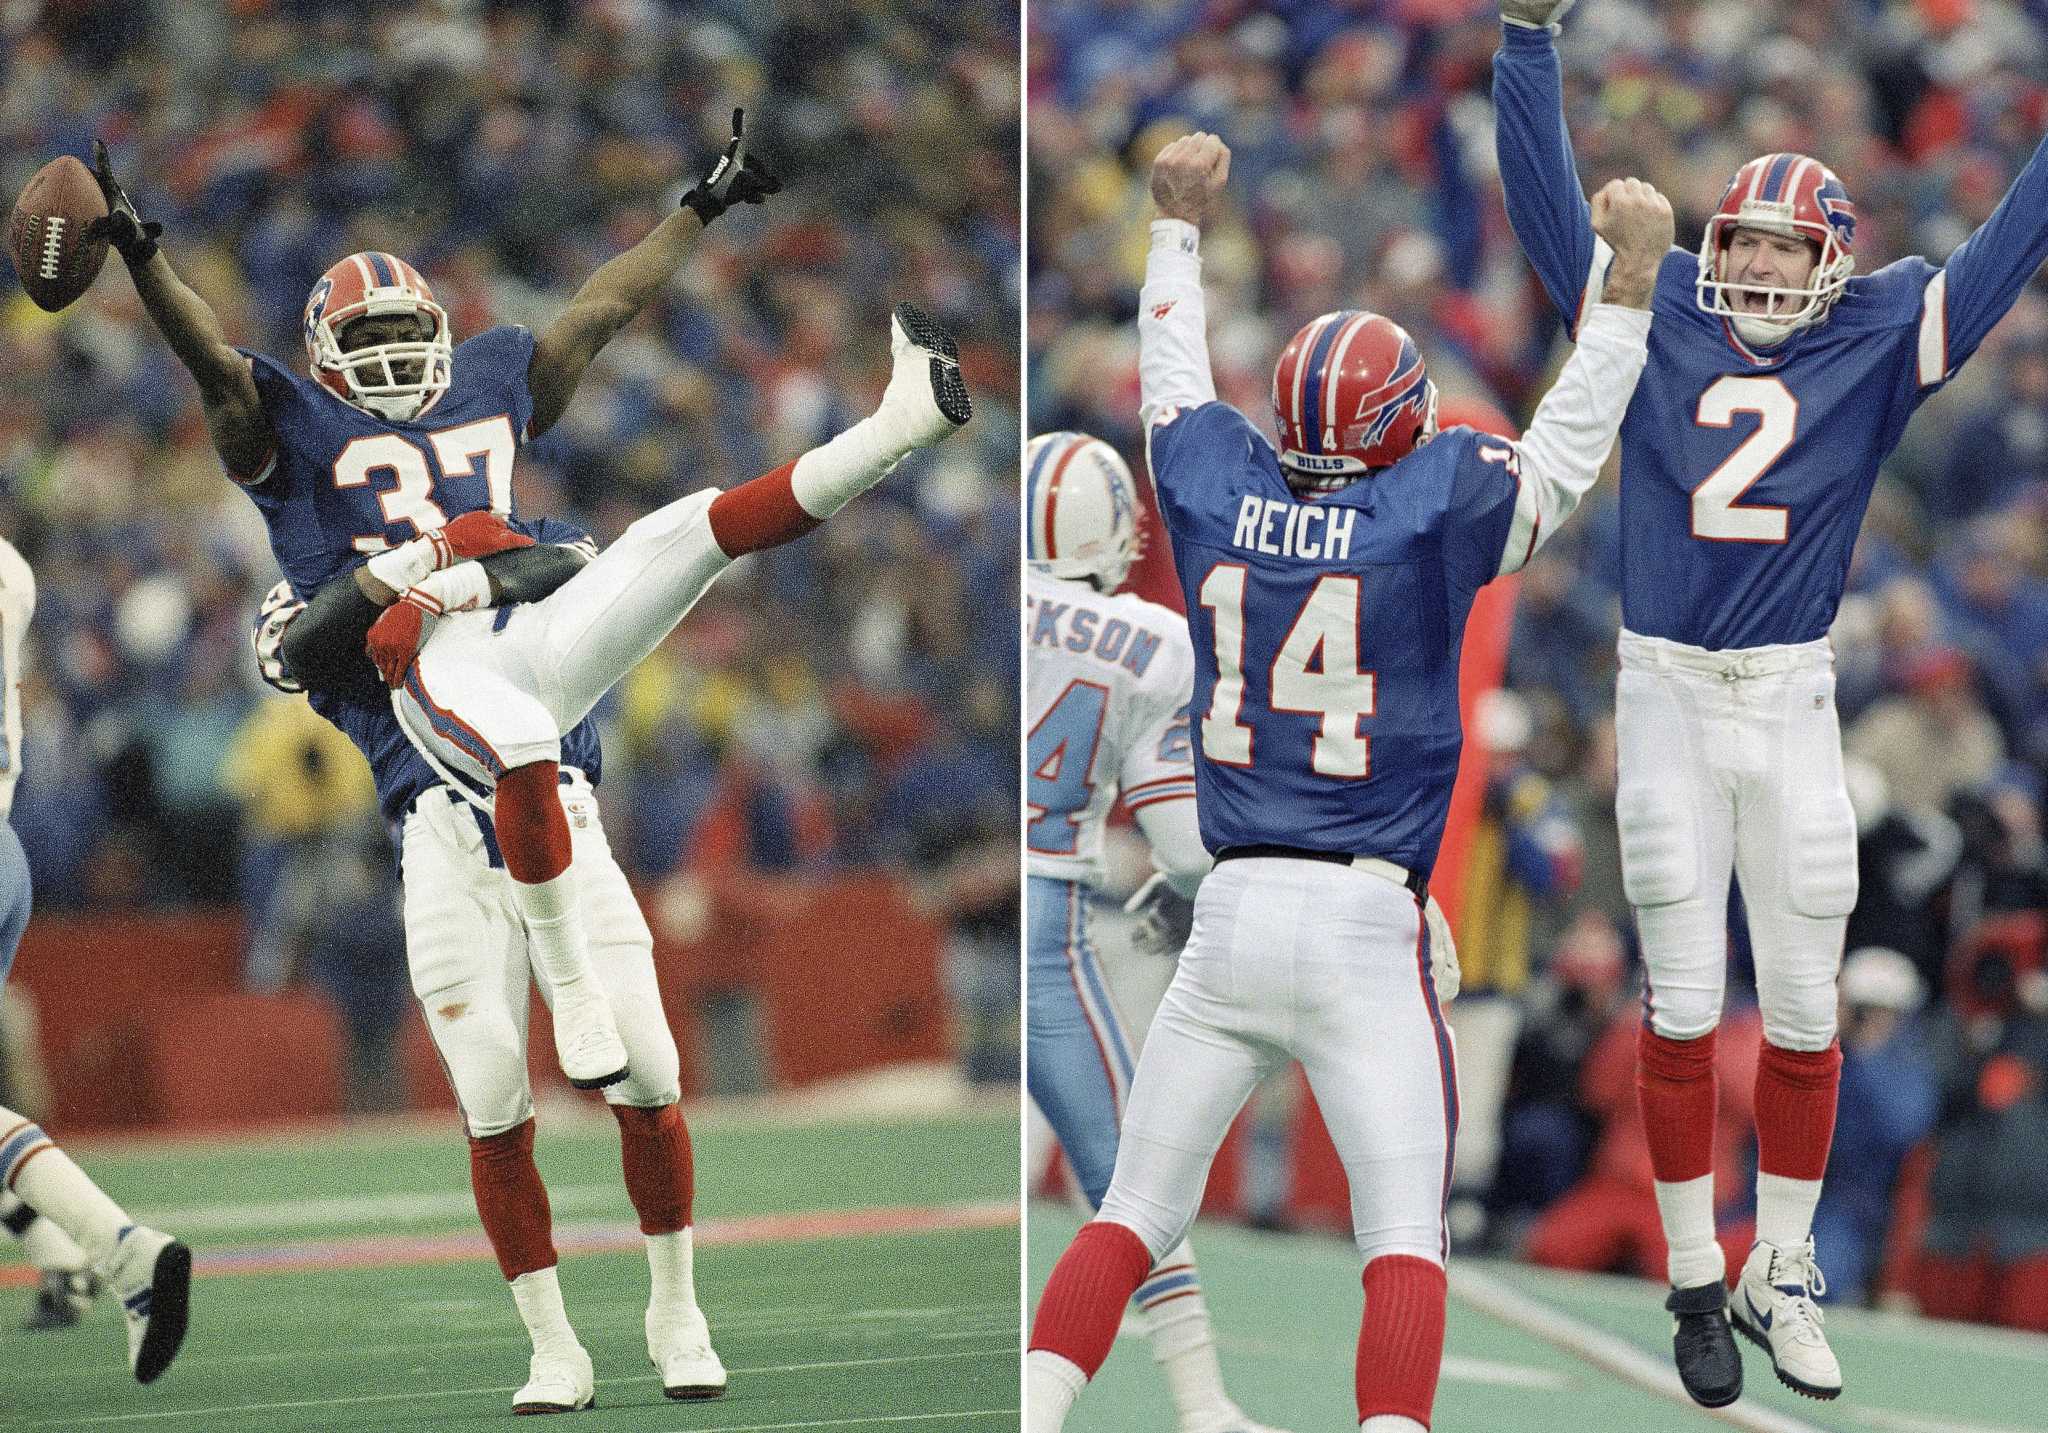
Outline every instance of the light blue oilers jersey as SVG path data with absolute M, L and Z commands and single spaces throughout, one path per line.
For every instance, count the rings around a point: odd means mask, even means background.
M 1393 466 L 1310 502 L 1293 495 L 1271 444 L 1237 409 L 1212 401 L 1159 413 L 1149 434 L 1152 471 L 1185 600 L 1195 657 L 1193 701 L 1198 811 L 1203 842 L 1210 850 L 1264 843 L 1376 856 L 1425 872 L 1436 860 L 1460 755 L 1459 660 L 1464 627 L 1479 587 L 1520 560 L 1505 549 L 1531 542 L 1515 446 L 1462 427 L 1450 429 Z
M 534 346 L 533 333 L 522 327 L 500 325 L 466 341 L 454 349 L 450 387 L 415 420 L 391 420 L 357 408 L 309 377 L 260 354 L 247 353 L 277 447 L 255 475 L 241 483 L 266 522 L 277 563 L 301 599 L 373 554 L 437 528 L 461 513 L 485 510 L 511 516 L 514 461 L 533 413 L 527 373 Z
M 1623 626 L 1633 632 L 1714 650 L 1807 642 L 1826 635 L 1843 594 L 1855 539 L 1879 471 L 1918 405 L 1956 373 L 2048 255 L 2048 163 L 2038 149 L 1995 212 L 1941 267 L 1912 257 L 1850 281 L 1828 317 L 1766 350 L 1745 345 L 1727 319 L 1703 311 L 1696 302 L 1697 254 L 1674 248 L 1660 267 L 1646 367 L 1620 428 Z M 1497 142 L 1509 217 L 1526 254 L 1574 334 L 1587 305 L 1597 300 L 1609 253 L 1593 232 L 1562 116 L 1560 65 L 1549 32 L 1508 26 L 1495 62 Z

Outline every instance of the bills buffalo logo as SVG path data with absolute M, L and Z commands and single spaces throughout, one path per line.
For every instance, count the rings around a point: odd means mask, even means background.
M 331 295 L 333 284 L 330 278 L 323 277 L 315 287 L 309 297 L 304 319 L 305 339 L 309 345 L 315 343 L 317 327 L 324 313 Z
M 1353 429 L 1353 441 L 1356 446 L 1369 449 L 1378 445 L 1387 437 L 1396 421 L 1404 414 L 1410 414 L 1418 425 L 1422 422 L 1426 407 L 1427 377 L 1417 364 L 1413 383 L 1397 397 L 1385 403 L 1369 415 L 1362 408 L 1357 417 L 1365 422 L 1365 427 Z
M 1817 202 L 1842 247 L 1848 250 L 1853 244 L 1856 221 L 1855 208 L 1839 179 L 1830 174 L 1816 192 Z

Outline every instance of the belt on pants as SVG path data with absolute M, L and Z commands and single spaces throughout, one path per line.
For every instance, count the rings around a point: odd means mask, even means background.
M 1349 866 L 1405 887 L 1419 902 L 1428 898 L 1428 881 L 1425 873 L 1411 870 L 1379 857 L 1316 850 L 1269 843 L 1256 843 L 1223 848 L 1213 859 L 1219 864 L 1227 860 L 1256 857 L 1269 857 L 1308 860 Z

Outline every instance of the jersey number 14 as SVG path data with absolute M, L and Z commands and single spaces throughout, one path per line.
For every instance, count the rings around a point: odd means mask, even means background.
M 1359 668 L 1359 577 L 1327 574 L 1319 578 L 1272 660 L 1268 685 L 1270 711 L 1320 716 L 1320 728 L 1312 740 L 1310 766 L 1315 773 L 1332 778 L 1361 779 L 1371 775 L 1370 738 L 1359 731 L 1360 721 L 1375 714 L 1376 674 Z M 1248 571 L 1241 563 L 1220 563 L 1209 571 L 1199 590 L 1200 605 L 1212 614 L 1217 678 L 1201 727 L 1204 754 L 1212 761 L 1243 768 L 1254 765 L 1254 728 L 1242 720 L 1245 697 L 1245 593 Z

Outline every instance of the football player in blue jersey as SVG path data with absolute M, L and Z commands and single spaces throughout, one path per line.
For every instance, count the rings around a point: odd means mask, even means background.
M 1027 1429 L 1055 1431 L 1109 1350 L 1125 1300 L 1188 1228 L 1225 1130 L 1257 1082 L 1291 1057 L 1301 1062 L 1347 1174 L 1366 1299 L 1354 1366 L 1358 1416 L 1364 1433 L 1422 1433 L 1430 1421 L 1444 1335 L 1447 1194 L 1456 1120 L 1455 1076 L 1440 1003 L 1456 992 L 1455 952 L 1426 888 L 1445 822 L 1461 744 L 1457 681 L 1463 626 L 1480 586 L 1519 567 L 1575 508 L 1605 462 L 1644 358 L 1652 281 L 1673 233 L 1670 204 L 1639 180 L 1616 180 L 1595 201 L 1595 224 L 1618 255 L 1603 300 L 1588 311 L 1578 346 L 1519 442 L 1436 425 L 1436 393 L 1411 338 L 1383 317 L 1355 310 L 1319 316 L 1281 353 L 1272 387 L 1279 449 L 1244 415 L 1216 399 L 1208 358 L 1198 237 L 1228 175 L 1228 149 L 1205 133 L 1173 141 L 1155 159 L 1151 186 L 1158 210 L 1139 308 L 1141 396 L 1153 474 L 1195 645 L 1195 770 L 1201 839 L 1217 861 L 1196 895 L 1193 933 L 1151 1028 L 1129 1093 L 1112 1183 L 1098 1213 L 1063 1254 L 1042 1296 L 1027 1355 Z
M 187 1328 L 192 1257 L 187 1245 L 134 1221 L 29 1117 L 0 1105 L 0 1226 L 19 1239 L 43 1277 L 31 1329 L 73 1325 L 90 1305 L 104 1276 L 121 1300 L 127 1325 L 129 1365 L 136 1379 L 149 1384 L 162 1374 L 180 1349 Z M 26 633 L 37 600 L 33 571 L 11 543 L 0 538 L 0 988 L 4 985 L 31 913 L 31 872 L 21 843 L 8 820 L 21 770 L 22 732 L 20 684 Z
M 1689 1393 L 1708 1407 L 1739 1397 L 1742 1367 L 1728 1323 L 1768 1350 L 1779 1379 L 1805 1396 L 1835 1398 L 1843 1381 L 1812 1296 L 1823 1288 L 1810 1232 L 1832 1135 L 1841 1057 L 1836 1037 L 1836 975 L 1857 886 L 1856 830 L 1844 784 L 1829 633 L 1877 472 L 1920 403 L 1954 376 L 2048 254 L 2048 161 L 2038 149 L 1993 215 L 1940 266 L 1913 257 L 1853 278 L 1857 214 L 1840 179 L 1819 160 L 1792 152 L 1761 156 L 1738 169 L 1694 251 L 1673 247 L 1658 269 L 1649 362 L 1621 427 L 1622 624 L 1616 716 L 1619 765 L 1617 808 L 1626 892 L 1637 914 L 1649 979 L 1637 1077 L 1668 1251 L 1676 1362 Z M 1548 293 L 1573 331 L 1610 281 L 1610 251 L 1590 223 L 1563 117 L 1556 27 L 1570 0 L 1502 0 L 1503 42 L 1495 60 L 1496 137 L 1509 220 Z M 1765 1035 L 1755 1094 L 1758 1139 L 1757 1238 L 1730 1297 L 1713 1216 L 1714 1039 L 1724 991 L 1731 870 L 1745 899 Z
M 654 981 L 649 930 L 607 846 L 589 790 L 598 766 L 587 714 L 603 692 L 671 630 L 709 583 L 737 556 L 798 537 L 885 475 L 904 454 L 949 434 L 970 412 L 951 339 L 908 304 L 892 318 L 893 373 L 877 413 L 792 463 L 726 492 L 700 491 L 640 519 L 603 553 L 509 517 L 516 450 L 557 421 L 596 352 L 669 282 L 700 231 L 733 204 L 763 202 L 780 184 L 746 149 L 738 111 L 730 144 L 672 214 L 635 246 L 600 267 L 542 332 L 497 327 L 457 345 L 425 279 L 394 255 L 348 256 L 317 282 L 305 307 L 306 376 L 226 344 L 212 310 L 180 281 L 100 156 L 109 240 L 123 256 L 153 319 L 198 383 L 209 430 L 228 470 L 259 506 L 287 581 L 259 634 L 281 671 L 336 690 L 321 708 L 365 750 L 401 836 L 409 965 L 425 1018 L 464 1110 L 478 1210 L 533 1343 L 529 1382 L 514 1395 L 516 1412 L 558 1412 L 591 1405 L 594 1372 L 563 1311 L 545 1192 L 532 1157 L 532 1110 L 524 1059 L 528 980 L 535 974 L 553 1009 L 558 1056 L 574 1084 L 602 1089 L 620 1124 L 625 1181 L 647 1240 L 653 1287 L 646 1318 L 647 1348 L 670 1398 L 715 1397 L 727 1386 L 692 1284 L 692 1153 L 678 1104 L 678 1060 Z

